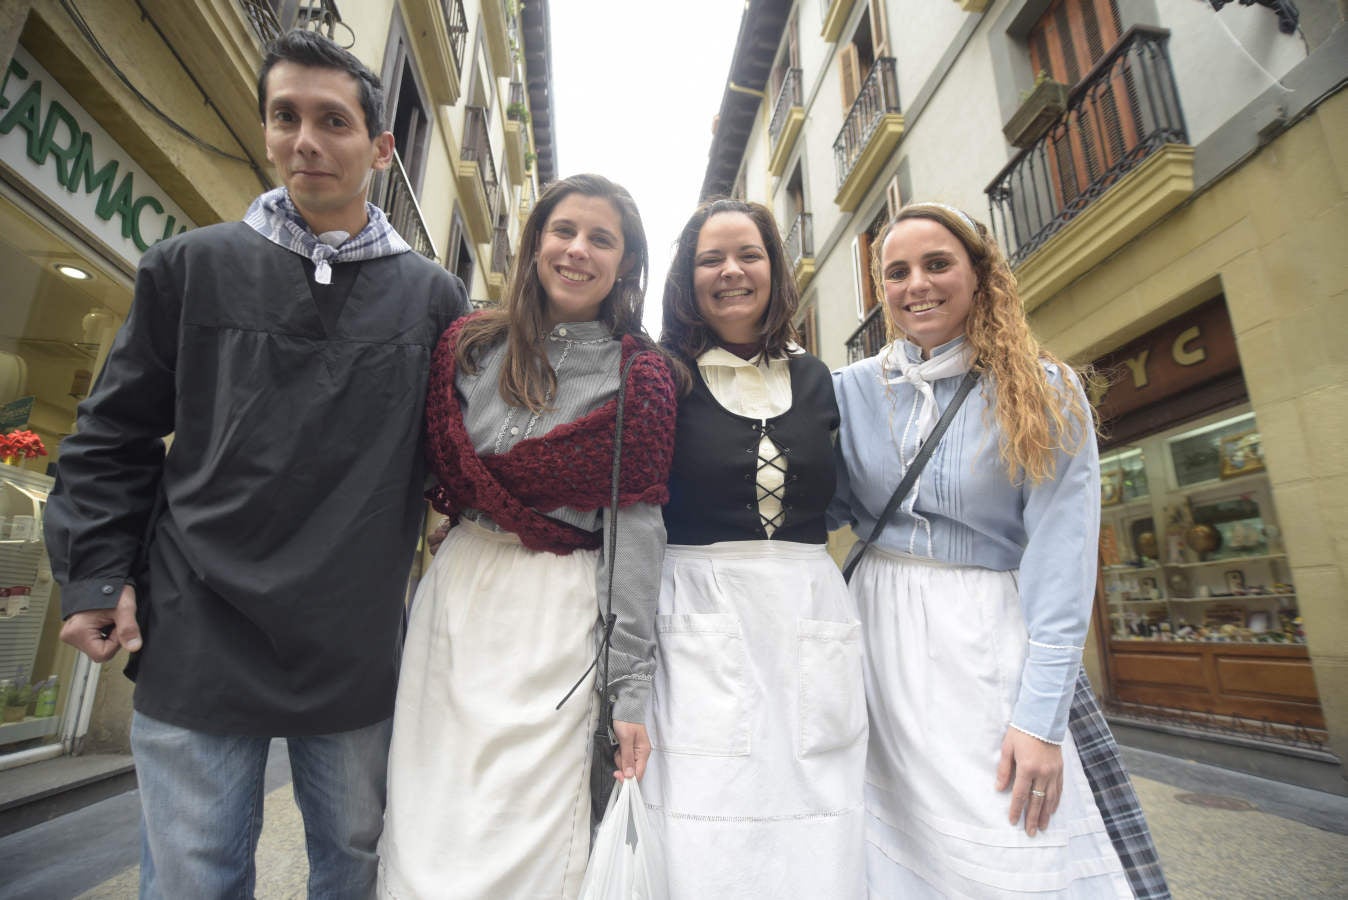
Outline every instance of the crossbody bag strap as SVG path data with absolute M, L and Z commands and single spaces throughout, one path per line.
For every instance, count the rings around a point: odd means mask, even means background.
M 602 633 L 600 646 L 596 653 L 595 659 L 557 705 L 558 710 L 566 702 L 594 669 L 599 665 L 603 697 L 607 697 L 609 666 L 609 652 L 612 632 L 616 623 L 616 617 L 612 610 L 613 600 L 614 572 L 616 557 L 617 520 L 620 492 L 620 466 L 624 420 L 625 398 L 629 373 L 643 352 L 634 352 L 621 370 L 618 389 L 614 430 L 614 446 L 609 511 L 606 517 L 608 538 L 605 550 L 607 567 L 606 601 L 598 607 L 598 618 Z
M 890 518 L 910 491 L 960 407 L 979 378 L 979 370 L 971 367 L 960 384 L 955 395 L 907 470 L 866 539 L 861 542 L 861 547 L 853 553 L 843 572 L 844 580 L 850 580 L 852 574 L 868 547 L 877 539 Z

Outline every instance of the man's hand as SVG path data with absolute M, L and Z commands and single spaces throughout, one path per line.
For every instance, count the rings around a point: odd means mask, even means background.
M 615 753 L 615 763 L 617 767 L 614 776 L 619 782 L 631 777 L 639 780 L 643 777 L 651 751 L 651 744 L 644 724 L 630 723 L 614 719 L 613 728 L 619 742 L 619 748 Z
M 73 614 L 63 623 L 59 638 L 86 654 L 94 663 L 108 662 L 122 646 L 133 652 L 141 648 L 142 640 L 136 620 L 137 601 L 134 587 L 125 584 L 115 609 L 89 610 Z
M 1063 763 L 1061 747 L 1040 740 L 1013 727 L 1009 727 L 1003 742 L 995 786 L 998 792 L 1012 786 L 1012 799 L 1009 811 L 1009 823 L 1019 824 L 1023 814 L 1026 834 L 1032 837 L 1048 827 L 1051 816 L 1057 811 L 1063 789 Z

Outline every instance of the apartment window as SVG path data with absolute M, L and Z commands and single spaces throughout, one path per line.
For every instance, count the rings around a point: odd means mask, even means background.
M 798 27 L 796 14 L 793 10 L 785 29 L 785 43 L 779 52 L 777 60 L 770 74 L 768 96 L 772 98 L 778 97 L 790 71 L 800 67 Z
M 797 324 L 797 329 L 800 345 L 811 354 L 817 356 L 819 352 L 818 345 L 817 307 L 813 302 L 804 307 Z
M 839 61 L 843 109 L 848 109 L 856 99 L 864 80 L 877 58 L 889 55 L 885 0 L 870 0 L 850 41 L 839 49 Z
M 1050 141 L 1050 172 L 1061 209 L 1073 204 L 1082 185 L 1089 185 L 1122 160 L 1128 148 L 1138 146 L 1138 124 L 1132 96 L 1136 89 L 1129 73 L 1122 73 L 1094 101 L 1098 114 L 1080 122 L 1080 127 L 1059 130 Z M 1117 42 L 1121 31 L 1116 0 L 1054 0 L 1031 28 L 1029 36 L 1030 59 L 1035 73 L 1041 73 L 1073 88 Z
M 414 193 L 420 193 L 431 129 L 430 109 L 425 100 L 426 93 L 420 86 L 410 52 L 405 29 L 399 16 L 395 16 L 391 27 L 383 81 L 386 87 L 386 115 L 389 119 L 388 128 L 394 137 L 396 151 Z
M 1035 72 L 1045 72 L 1054 79 L 1070 86 L 1075 85 L 1118 40 L 1120 32 L 1119 17 L 1115 0 L 1055 0 L 1031 28 L 1029 39 L 1031 60 Z
M 858 311 L 859 316 L 863 318 L 878 305 L 877 287 L 872 276 L 871 262 L 874 245 L 888 221 L 888 210 L 883 207 L 862 233 L 857 236 L 856 244 L 860 291 Z
M 471 294 L 474 269 L 473 252 L 461 214 L 456 205 L 453 213 L 449 246 L 446 255 L 446 268 L 462 280 L 466 288 Z
M 798 161 L 788 180 L 786 189 L 787 217 L 788 222 L 792 221 L 802 213 L 807 211 L 804 198 L 802 166 Z

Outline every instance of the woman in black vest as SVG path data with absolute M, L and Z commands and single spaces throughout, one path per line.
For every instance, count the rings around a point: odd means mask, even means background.
M 657 616 L 657 665 L 648 723 L 653 749 L 643 788 L 656 828 L 663 834 L 672 897 L 861 897 L 864 893 L 862 783 L 867 724 L 861 669 L 859 623 L 838 568 L 827 552 L 824 512 L 834 488 L 831 433 L 839 422 L 828 369 L 793 343 L 797 292 L 772 213 L 760 204 L 718 199 L 701 205 L 681 232 L 665 287 L 662 342 L 691 372 L 693 389 L 680 399 L 668 506 L 663 511 L 668 537 Z

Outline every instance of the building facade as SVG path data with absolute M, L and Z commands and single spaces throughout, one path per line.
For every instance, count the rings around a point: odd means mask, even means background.
M 1086 664 L 1115 720 L 1233 743 L 1249 742 L 1337 765 L 1348 749 L 1348 403 L 1344 305 L 1348 273 L 1341 247 L 1348 236 L 1348 26 L 1339 0 L 1260 1 L 1256 6 L 1209 0 L 797 0 L 793 3 L 751 2 L 746 9 L 706 172 L 702 195 L 731 194 L 763 202 L 776 211 L 802 292 L 801 328 L 811 349 L 833 367 L 873 354 L 887 338 L 868 264 L 873 237 L 899 206 L 911 200 L 938 200 L 963 208 L 992 227 L 1012 263 L 1035 332 L 1052 351 L 1078 364 L 1093 363 L 1111 382 L 1095 399 L 1103 421 L 1101 574 Z
M 350 50 L 382 78 L 387 94 L 385 127 L 395 135 L 396 162 L 372 182 L 371 197 L 413 248 L 459 275 L 479 304 L 499 300 L 525 215 L 555 171 L 547 0 L 152 0 L 7 0 L 0 9 L 0 267 L 0 433 L 24 427 L 39 435 L 49 454 L 0 468 L 0 769 L 79 750 L 126 750 L 131 690 L 114 659 L 107 674 L 58 640 L 60 603 L 42 542 L 41 517 L 52 465 L 130 304 L 137 260 L 153 243 L 193 227 L 240 218 L 255 195 L 276 185 L 259 126 L 255 84 L 266 41 L 293 27 L 317 29 Z

